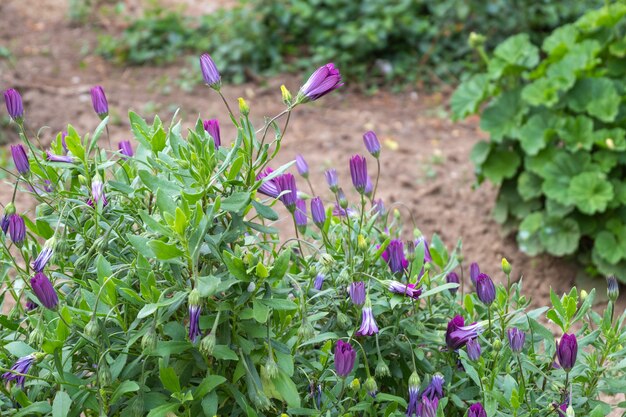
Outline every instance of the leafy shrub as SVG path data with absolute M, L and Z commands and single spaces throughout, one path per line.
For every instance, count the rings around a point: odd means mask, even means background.
M 473 149 L 471 157 L 477 168 L 479 182 L 486 178 L 500 187 L 495 213 L 497 220 L 517 230 L 517 240 L 521 249 L 532 255 L 545 252 L 558 256 L 575 254 L 593 273 L 614 274 L 626 281 L 626 185 L 622 180 L 625 166 L 624 93 L 626 6 L 621 2 L 586 13 L 575 23 L 560 27 L 545 39 L 540 49 L 531 43 L 527 34 L 514 35 L 498 46 L 487 60 L 487 70 L 468 78 L 457 90 L 451 100 L 452 109 L 457 118 L 481 111 L 481 128 L 491 134 L 490 141 L 479 142 Z
M 429 245 L 417 229 L 404 246 L 401 216 L 375 199 L 377 184 L 369 181 L 365 156 L 351 159 L 352 182 L 361 194 L 351 205 L 341 188 L 333 187 L 336 205 L 312 204 L 312 225 L 297 198 L 288 163 L 272 172 L 266 169 L 279 149 L 293 109 L 307 100 L 283 90 L 286 110 L 256 132 L 250 121 L 248 105 L 240 99 L 239 114 L 229 113 L 238 133 L 229 144 L 219 133 L 215 121 L 199 121 L 185 132 L 176 118 L 165 124 L 156 116 L 150 123 L 132 111 L 128 115 L 137 150 L 125 141 L 115 153 L 105 140 L 108 108 L 102 88 L 93 88 L 94 109 L 103 120 L 92 134 L 81 135 L 70 125 L 45 154 L 27 137 L 19 95 L 13 89 L 6 93 L 8 111 L 17 122 L 25 147 L 13 146 L 15 190 L 31 194 L 39 203 L 34 211 L 22 213 L 7 203 L 2 221 L 2 274 L 0 328 L 0 369 L 6 384 L 0 385 L 0 410 L 3 416 L 200 416 L 328 415 L 445 416 L 484 416 L 515 416 L 562 415 L 570 404 L 578 415 L 605 416 L 611 407 L 598 399 L 599 393 L 622 394 L 626 312 L 615 318 L 613 310 L 618 288 L 611 280 L 609 309 L 603 316 L 591 310 L 595 292 L 580 295 L 575 289 L 560 298 L 551 292 L 552 307 L 527 311 L 529 300 L 521 294 L 521 282 L 511 283 L 511 266 L 503 260 L 503 284 L 496 285 L 474 265 L 470 271 L 478 292 L 467 291 L 452 270 L 463 272 L 458 245 L 451 253 L 435 234 Z M 312 99 L 341 83 L 337 69 L 325 65 L 306 86 Z M 297 240 L 280 240 L 272 223 L 282 218 L 273 207 L 280 200 L 291 210 L 283 219 L 295 222 Z M 202 58 L 205 80 L 220 92 L 219 75 L 207 55 Z M 553 334 L 539 322 L 544 314 L 566 334 L 557 348 Z M 378 140 L 368 132 L 367 149 L 378 159 Z M 299 158 L 296 168 L 308 177 L 306 163 Z

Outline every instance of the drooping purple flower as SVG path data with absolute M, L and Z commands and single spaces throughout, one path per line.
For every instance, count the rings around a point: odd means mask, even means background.
M 359 193 L 363 194 L 367 183 L 368 174 L 367 173 L 367 165 L 365 157 L 359 155 L 355 155 L 350 158 L 350 169 L 352 181 L 355 188 Z
M 415 284 L 410 283 L 406 284 L 397 281 L 391 280 L 387 281 L 389 286 L 389 290 L 393 293 L 404 295 L 414 299 L 418 299 L 422 292 L 421 288 L 415 288 Z
M 24 388 L 26 376 L 35 360 L 35 354 L 31 354 L 26 356 L 19 358 L 10 369 L 10 371 L 3 373 L 2 377 L 6 382 L 15 381 L 17 385 L 18 385 Z
M 316 197 L 311 200 L 311 212 L 313 221 L 318 227 L 322 227 L 326 220 L 326 214 L 325 210 L 324 205 L 320 197 Z
M 295 180 L 294 176 L 290 173 L 286 173 L 276 177 L 275 180 L 278 190 L 282 195 L 279 196 L 280 199 L 290 212 L 294 212 L 297 199 L 297 189 Z
M 211 119 L 203 121 L 204 130 L 209 133 L 209 135 L 213 138 L 216 149 L 221 145 L 221 140 L 219 122 L 217 119 Z
M 379 329 L 375 320 L 370 302 L 368 298 L 362 310 L 362 322 L 360 327 L 358 331 L 361 335 L 368 336 L 378 333 Z
M 424 263 L 428 263 L 432 262 L 432 257 L 430 251 L 428 242 L 424 236 L 421 236 L 415 240 L 415 244 L 416 248 L 420 243 L 423 243 L 424 249 Z
M 354 366 L 356 356 L 356 352 L 352 347 L 349 342 L 345 342 L 341 340 L 338 340 L 335 347 L 334 355 L 335 369 L 338 375 L 342 377 L 347 377 L 351 372 Z
M 607 277 L 607 295 L 609 299 L 613 302 L 615 302 L 619 296 L 619 287 L 617 279 L 615 276 L 611 276 Z
M 266 195 L 270 197 L 276 198 L 279 196 L 280 192 L 276 183 L 275 178 L 267 180 L 263 180 L 274 171 L 272 168 L 267 167 L 267 168 L 260 172 L 256 177 L 257 181 L 262 180 L 264 181 L 258 189 L 259 192 Z
M 469 359 L 475 361 L 479 359 L 481 355 L 481 347 L 478 338 L 473 338 L 475 339 L 469 339 L 466 344 L 467 352 Z
M 297 198 L 296 205 L 294 213 L 294 217 L 296 225 L 298 228 L 302 229 L 306 228 L 308 219 L 307 218 L 307 209 L 305 200 Z
M 421 402 L 421 417 L 436 417 L 437 413 L 439 398 L 434 398 L 430 399 L 424 395 Z
M 479 323 L 474 323 L 471 325 L 465 326 L 464 318 L 458 314 L 447 324 L 446 339 L 446 343 L 449 349 L 456 350 L 463 346 L 471 339 L 476 338 L 483 329 Z
M 364 305 L 366 296 L 365 286 L 365 282 L 361 281 L 357 282 L 353 282 L 349 285 L 348 290 L 349 295 L 351 300 L 354 305 Z
M 560 365 L 564 370 L 568 371 L 574 367 L 577 357 L 578 345 L 576 336 L 573 334 L 567 334 L 567 333 L 562 336 L 561 340 L 557 344 L 557 355 Z
M 487 417 L 487 414 L 484 408 L 480 402 L 477 402 L 469 407 L 468 413 L 467 417 Z
M 108 103 L 103 87 L 98 85 L 91 88 L 91 96 L 93 108 L 96 114 L 102 119 L 103 119 L 107 116 L 109 112 Z
M 200 305 L 189 304 L 189 339 L 193 344 L 201 334 L 201 331 L 199 325 L 199 320 L 202 309 Z
M 380 143 L 376 135 L 373 131 L 367 131 L 363 136 L 364 143 L 369 153 L 376 158 L 379 158 L 381 148 Z
M 373 206 L 373 213 L 380 216 L 384 216 L 386 212 L 385 210 L 385 206 L 383 201 L 382 198 L 378 198 L 380 199 L 376 199 L 372 202 Z
M 327 94 L 335 89 L 340 87 L 343 85 L 340 72 L 335 67 L 333 63 L 329 63 L 319 68 L 312 74 L 304 85 L 300 89 L 297 100 L 298 102 L 303 103 L 309 101 L 313 101 Z
M 17 122 L 21 121 L 23 117 L 24 113 L 23 103 L 21 96 L 17 90 L 13 89 L 7 89 L 4 93 L 4 97 L 7 110 L 10 117 Z
M 65 155 L 57 155 L 53 154 L 49 151 L 46 151 L 46 159 L 50 162 L 56 162 L 73 163 L 75 162 L 75 158 L 71 156 Z
M 322 289 L 325 278 L 324 274 L 318 273 L 314 281 L 314 289 L 318 290 L 318 291 Z
M 26 150 L 23 145 L 20 144 L 16 145 L 11 145 L 11 152 L 14 163 L 17 170 L 20 174 L 24 175 L 28 174 L 30 170 L 30 166 Z
M 91 191 L 91 202 L 94 207 L 101 201 L 105 207 L 108 203 L 106 196 L 104 192 L 104 185 L 99 175 L 97 175 L 92 182 Z
M 399 239 L 392 239 L 389 244 L 381 256 L 388 264 L 392 273 L 401 273 L 405 271 L 408 266 L 408 261 L 404 254 L 404 246 L 403 242 Z
M 32 262 L 32 266 L 35 272 L 42 272 L 45 267 L 53 255 L 54 253 L 54 245 L 55 241 L 54 237 L 47 241 L 42 249 L 39 253 L 35 260 Z
M 58 302 L 58 297 L 57 293 L 52 284 L 48 278 L 45 274 L 41 272 L 37 272 L 34 277 L 30 278 L 30 283 L 33 291 L 35 295 L 41 304 L 45 307 L 52 310 L 56 309 Z
M 132 146 L 130 141 L 126 140 L 119 142 L 118 146 L 121 154 L 127 157 L 133 157 L 134 153 Z
M 332 192 L 337 192 L 338 190 L 338 178 L 337 171 L 334 169 L 328 169 L 325 173 L 325 177 L 328 184 Z
M 214 62 L 208 53 L 205 53 L 200 56 L 200 61 L 201 71 L 206 84 L 213 88 L 218 89 L 221 85 L 221 77 L 219 72 Z
M 25 222 L 21 215 L 14 213 L 9 216 L 9 224 L 8 229 L 9 235 L 12 241 L 16 246 L 21 247 L 25 239 L 26 231 Z
M 452 283 L 459 284 L 460 280 L 457 273 L 453 271 L 446 275 L 446 282 L 448 283 Z M 454 288 L 452 288 L 448 291 L 453 295 L 456 294 L 457 290 L 458 292 L 458 287 Z
M 480 301 L 487 305 L 491 305 L 495 299 L 496 293 L 495 287 L 493 282 L 490 277 L 486 274 L 480 273 L 477 278 L 476 283 L 476 289 L 478 297 Z
M 470 278 L 474 286 L 476 286 L 477 279 L 480 273 L 480 269 L 478 264 L 475 262 L 470 265 Z
M 513 328 L 508 329 L 507 334 L 509 342 L 509 346 L 513 352 L 517 353 L 521 352 L 524 346 L 526 336 L 525 332 L 517 328 L 513 327 Z
M 420 417 L 421 414 L 420 393 L 419 387 L 420 383 L 419 377 L 416 372 L 413 372 L 410 377 L 408 383 L 408 388 L 409 400 L 408 400 L 406 416 L 409 417 L 414 417 L 412 416 Z
M 295 159 L 296 163 L 296 167 L 299 173 L 302 177 L 307 178 L 309 177 L 309 167 L 306 161 L 303 157 L 302 155 L 298 154 Z
M 424 396 L 430 399 L 441 399 L 443 396 L 443 388 L 445 381 L 444 377 L 441 373 L 437 373 L 433 375 L 430 383 L 424 391 L 423 396 Z

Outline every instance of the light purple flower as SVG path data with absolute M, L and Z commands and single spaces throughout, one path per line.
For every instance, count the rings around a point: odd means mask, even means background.
M 443 396 L 443 387 L 445 380 L 442 374 L 436 372 L 433 376 L 430 383 L 424 391 L 423 396 L 424 396 L 430 399 L 441 399 Z
M 54 248 L 53 250 L 54 242 L 54 238 L 50 238 L 46 243 L 36 258 L 32 263 L 32 266 L 35 272 L 42 272 L 45 267 L 52 257 L 54 253 Z
M 324 274 L 318 273 L 314 281 L 314 289 L 318 290 L 318 291 L 322 289 L 325 278 Z
M 133 157 L 134 154 L 132 146 L 130 141 L 126 140 L 119 142 L 118 146 L 121 154 L 127 157 Z
M 33 291 L 35 295 L 42 305 L 47 308 L 52 310 L 56 309 L 58 302 L 58 296 L 52 284 L 48 278 L 45 274 L 41 272 L 37 272 L 34 277 L 30 278 L 30 283 Z
M 510 347 L 513 352 L 518 353 L 522 351 L 524 346 L 526 334 L 521 330 L 517 328 L 513 327 L 513 328 L 508 329 L 507 334 L 509 342 Z
M 24 175 L 28 174 L 30 170 L 30 166 L 26 150 L 23 145 L 20 144 L 16 145 L 11 145 L 11 152 L 14 163 L 17 170 L 20 174 Z
M 68 151 L 67 143 L 66 142 L 66 138 L 68 135 L 69 134 L 65 131 L 64 130 L 61 134 L 61 144 L 65 153 L 69 152 Z
M 476 286 L 477 280 L 478 277 L 480 273 L 480 269 L 478 264 L 475 262 L 470 265 L 470 278 L 474 286 Z
M 102 119 L 103 119 L 107 116 L 109 112 L 108 103 L 103 87 L 98 85 L 91 88 L 91 95 L 93 108 L 96 114 Z
M 423 242 L 424 248 L 424 263 L 428 263 L 432 262 L 432 257 L 430 251 L 428 242 L 423 235 L 415 240 L 415 245 L 416 247 L 421 243 Z
M 378 199 L 377 199 L 372 202 L 373 206 L 373 213 L 382 216 L 384 216 L 386 212 L 383 200 L 380 198 Z
M 200 61 L 201 71 L 206 84 L 215 89 L 219 89 L 221 82 L 221 77 L 219 72 L 214 62 L 208 53 L 205 53 L 200 56 Z
M 363 136 L 364 143 L 369 153 L 376 158 L 379 158 L 381 148 L 380 143 L 376 135 L 373 131 L 367 131 Z
M 15 381 L 17 385 L 18 385 L 24 388 L 26 376 L 35 360 L 35 354 L 31 354 L 26 356 L 19 358 L 10 369 L 10 371 L 3 373 L 2 377 L 6 382 Z
M 9 216 L 9 224 L 8 229 L 9 235 L 12 241 L 16 246 L 21 247 L 25 239 L 26 233 L 25 222 L 21 215 L 14 213 Z
M 313 221 L 318 227 L 322 227 L 326 220 L 326 214 L 325 210 L 324 205 L 320 197 L 316 197 L 311 200 L 311 210 Z
M 367 173 L 367 165 L 365 157 L 359 155 L 355 155 L 350 158 L 350 170 L 351 174 L 352 182 L 355 188 L 359 193 L 364 194 L 367 183 L 368 174 Z
M 340 87 L 343 85 L 340 72 L 335 67 L 333 63 L 329 63 L 317 69 L 300 89 L 298 96 L 298 102 L 303 103 L 307 101 L 313 101 L 327 94 L 335 89 Z
M 39 306 L 35 302 L 29 299 L 26 302 L 25 307 L 27 311 L 31 311 L 37 308 Z
M 449 349 L 456 350 L 463 346 L 471 339 L 475 339 L 483 329 L 479 323 L 474 323 L 471 325 L 465 326 L 464 319 L 461 315 L 457 315 L 447 324 L 446 339 L 446 343 Z
M 459 284 L 460 280 L 457 273 L 453 271 L 446 275 L 446 282 L 448 283 L 452 283 Z M 456 288 L 452 288 L 448 291 L 453 295 L 456 294 L 457 290 L 458 292 L 458 287 Z
M 481 347 L 478 338 L 473 338 L 475 339 L 469 339 L 466 344 L 467 352 L 469 359 L 475 361 L 479 359 L 481 355 Z
M 349 295 L 351 300 L 354 305 L 362 305 L 365 303 L 366 293 L 365 288 L 365 284 L 362 280 L 357 282 L 353 282 L 349 285 L 348 290 Z
M 366 181 L 366 184 L 364 190 L 364 194 L 369 197 L 371 198 L 373 191 L 373 185 L 371 179 L 368 174 Z
M 221 140 L 219 122 L 217 119 L 211 119 L 203 122 L 204 130 L 209 133 L 209 135 L 213 138 L 216 149 L 221 145 Z
M 469 407 L 467 417 L 487 417 L 487 414 L 484 408 L 480 402 L 478 402 Z
M 389 286 L 389 290 L 393 293 L 404 295 L 414 299 L 418 299 L 422 292 L 421 288 L 415 288 L 415 284 L 409 283 L 411 284 L 406 284 L 396 281 L 391 280 L 387 281 Z
M 362 309 L 362 322 L 360 327 L 358 331 L 361 335 L 368 336 L 378 333 L 379 329 L 375 320 L 370 302 L 367 300 L 365 305 Z
M 338 178 L 337 171 L 334 169 L 328 169 L 325 173 L 325 177 L 328 184 L 332 192 L 337 192 L 338 188 Z
M 289 211 L 294 212 L 297 199 L 297 189 L 295 180 L 294 176 L 290 173 L 286 173 L 276 177 L 275 180 L 278 190 L 282 195 L 279 196 L 279 198 L 287 208 Z
M 189 304 L 189 339 L 193 344 L 201 334 L 201 331 L 199 325 L 199 320 L 202 309 L 200 305 Z
M 430 399 L 426 396 L 422 396 L 422 400 L 421 404 L 422 408 L 421 417 L 436 417 L 437 413 L 439 399 L 435 398 Z
M 357 214 L 355 210 L 351 208 L 342 209 L 336 202 L 335 205 L 333 209 L 333 215 L 337 217 L 343 217 L 348 216 L 352 217 Z
M 14 89 L 9 89 L 4 92 L 4 97 L 7 110 L 10 117 L 14 120 L 18 122 L 22 120 L 24 113 L 22 98 L 18 91 Z
M 297 198 L 296 205 L 294 213 L 294 217 L 296 225 L 300 230 L 306 228 L 307 224 L 307 208 L 305 200 Z
M 73 163 L 75 162 L 75 158 L 71 156 L 63 155 L 57 155 L 53 154 L 49 151 L 46 151 L 46 159 L 50 162 L 56 162 Z
M 264 179 L 273 172 L 272 168 L 267 167 L 267 168 L 260 172 L 256 177 L 257 181 L 262 180 L 264 181 L 258 189 L 259 192 L 266 195 L 270 197 L 276 198 L 279 196 L 280 192 L 278 188 L 275 178 L 267 180 Z
M 306 161 L 303 157 L 302 155 L 298 154 L 295 159 L 296 163 L 296 167 L 299 173 L 302 177 L 307 178 L 309 177 L 309 167 Z
M 409 398 L 406 415 L 408 417 L 414 417 L 412 416 L 420 417 L 421 415 L 420 395 L 419 384 L 419 376 L 414 371 L 409 378 L 408 387 Z
M 106 196 L 104 192 L 104 185 L 99 175 L 98 175 L 92 180 L 91 195 L 91 202 L 95 207 L 101 200 L 105 207 L 108 203 Z

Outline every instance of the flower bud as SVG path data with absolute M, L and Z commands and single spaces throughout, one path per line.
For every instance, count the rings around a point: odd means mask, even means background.
M 466 345 L 467 350 L 467 354 L 470 360 L 475 361 L 476 361 L 480 358 L 481 354 L 481 347 L 478 338 L 469 339 Z
M 378 362 L 376 367 L 375 372 L 376 377 L 382 378 L 390 376 L 390 370 L 388 366 L 385 361 L 381 358 L 380 358 Z
M 156 348 L 157 343 L 158 339 L 157 333 L 153 327 L 152 327 L 143 335 L 141 343 L 142 349 L 145 351 L 150 351 Z
M 350 386 L 350 387 L 353 391 L 357 391 L 360 390 L 361 386 L 360 381 L 358 378 L 354 378 L 351 383 Z
M 91 90 L 91 95 L 93 108 L 96 114 L 102 119 L 103 119 L 108 115 L 109 111 L 108 102 L 104 91 L 102 86 L 94 86 Z
M 256 284 L 254 282 L 250 282 L 247 287 L 247 292 L 249 293 L 253 293 L 256 289 Z
M 337 323 L 340 328 L 344 330 L 346 330 L 351 327 L 352 323 L 349 317 L 344 313 L 340 311 L 337 314 Z
M 250 111 L 250 108 L 244 98 L 240 97 L 238 99 L 239 109 L 240 113 L 245 116 L 249 115 Z
M 502 347 L 502 341 L 501 343 L 500 339 L 495 339 L 493 342 L 492 346 L 495 351 L 499 351 Z
M 29 335 L 28 339 L 30 344 L 34 346 L 39 346 L 43 343 L 45 334 L 45 331 L 39 326 L 38 326 L 32 330 Z M 16 319 L 18 318 L 20 317 L 16 317 Z
M 298 336 L 300 340 L 308 340 L 312 338 L 314 334 L 314 330 L 313 326 L 309 323 L 307 319 L 305 318 L 302 322 L 301 326 L 298 331 Z
M 200 56 L 200 65 L 202 74 L 205 81 L 207 85 L 216 90 L 219 90 L 221 86 L 221 77 L 218 71 L 214 62 L 209 54 L 205 53 Z
M 367 131 L 363 136 L 364 143 L 369 153 L 376 158 L 378 158 L 380 154 L 381 147 L 378 139 L 376 135 L 373 131 Z
M 201 352 L 208 357 L 212 355 L 216 344 L 216 339 L 215 334 L 211 331 L 202 339 L 200 343 L 200 347 L 199 347 Z
M 366 391 L 371 397 L 375 398 L 378 391 L 378 387 L 376 381 L 373 376 L 369 376 L 365 382 L 364 387 Z
M 334 259 L 331 255 L 327 253 L 323 253 L 320 258 L 319 260 L 323 268 L 330 269 L 334 264 Z
M 368 247 L 369 246 L 367 241 L 365 237 L 361 234 L 359 234 L 357 238 L 357 243 L 358 247 L 361 251 L 365 251 Z
M 337 192 L 337 196 L 340 207 L 345 210 L 348 206 L 348 201 L 344 192 L 340 187 Z
M 419 375 L 414 371 L 410 376 L 408 383 L 410 391 L 411 389 L 415 390 L 419 390 L 419 389 L 421 382 Z
M 19 144 L 17 145 L 11 145 L 11 152 L 14 163 L 17 170 L 19 174 L 26 175 L 30 172 L 30 166 L 26 150 L 23 145 Z
M 488 306 L 494 302 L 496 294 L 496 290 L 493 282 L 489 276 L 483 273 L 478 275 L 476 282 L 476 290 L 479 300 Z
M 576 361 L 578 348 L 577 337 L 573 334 L 567 334 L 567 333 L 562 336 L 561 340 L 557 344 L 557 355 L 560 365 L 563 369 L 567 371 L 571 370 L 574 366 Z
M 285 105 L 290 106 L 291 106 L 292 102 L 292 95 L 289 90 L 284 86 L 286 85 L 281 85 L 280 89 L 281 89 L 282 100 Z
M 4 97 L 7 110 L 11 118 L 18 123 L 22 123 L 24 112 L 23 103 L 21 95 L 14 89 L 9 89 L 4 92 Z
M 608 277 L 607 278 L 607 296 L 614 304 L 616 301 L 619 296 L 619 287 L 618 282 L 615 276 L 610 276 Z
M 502 271 L 507 275 L 509 275 L 510 274 L 512 269 L 510 264 L 506 258 L 502 258 Z
M 89 337 L 93 339 L 96 339 L 99 334 L 99 326 L 96 318 L 92 317 L 85 327 L 84 330 L 85 334 Z
M 278 377 L 279 375 L 279 369 L 273 357 L 274 356 L 270 354 L 270 355 L 267 360 L 265 366 L 265 370 L 270 379 L 274 379 Z
M 486 40 L 486 36 L 473 32 L 471 32 L 469 36 L 468 43 L 470 47 L 470 48 L 475 49 L 481 47 L 485 44 Z
M 566 413 L 566 417 L 575 417 L 575 412 L 572 406 L 570 404 L 567 408 Z

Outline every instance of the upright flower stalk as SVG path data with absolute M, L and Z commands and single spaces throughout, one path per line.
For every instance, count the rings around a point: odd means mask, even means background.
M 12 88 L 5 91 L 4 94 L 5 104 L 9 115 L 16 123 L 21 124 L 23 123 L 24 110 L 22 98 L 18 91 Z

